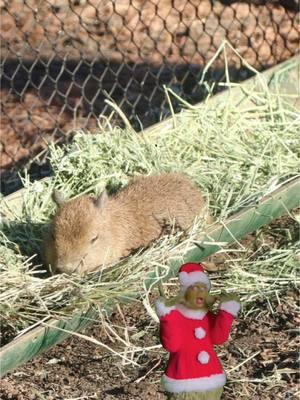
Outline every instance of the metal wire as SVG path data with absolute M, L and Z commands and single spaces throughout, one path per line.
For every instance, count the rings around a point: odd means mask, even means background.
M 193 105 L 206 95 L 206 88 L 199 84 L 204 65 L 211 59 L 224 39 L 237 49 L 243 58 L 258 70 L 262 70 L 287 59 L 298 51 L 300 32 L 298 0 L 241 1 L 181 0 L 3 0 L 0 5 L 2 14 L 1 37 L 1 167 L 3 182 L 2 191 L 8 192 L 8 181 L 16 178 L 13 172 L 35 157 L 42 149 L 46 152 L 49 142 L 55 140 L 64 141 L 75 128 L 96 129 L 98 118 L 111 115 L 112 109 L 104 102 L 107 98 L 113 100 L 122 110 L 135 129 L 139 130 L 164 118 L 171 113 L 163 89 L 164 84 Z M 244 68 L 239 58 L 228 52 L 230 78 L 234 81 L 240 81 L 250 76 L 250 72 Z M 216 83 L 224 79 L 224 57 L 220 57 L 213 64 L 207 79 Z M 115 114 L 111 123 L 123 124 Z M 180 105 L 174 100 L 173 108 L 178 112 Z M 47 174 L 48 166 L 44 172 L 38 167 L 39 175 Z

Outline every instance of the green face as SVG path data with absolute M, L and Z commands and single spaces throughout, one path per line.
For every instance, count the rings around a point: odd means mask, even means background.
M 188 308 L 197 310 L 198 309 L 207 309 L 209 293 L 207 288 L 205 284 L 201 283 L 195 283 L 187 288 L 182 303 Z

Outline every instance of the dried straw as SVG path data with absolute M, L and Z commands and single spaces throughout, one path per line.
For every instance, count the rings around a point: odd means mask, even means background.
M 3 217 L 0 252 L 0 275 L 1 283 L 0 308 L 3 330 L 8 329 L 10 338 L 32 325 L 51 316 L 69 315 L 76 309 L 84 309 L 94 302 L 102 306 L 131 298 L 137 293 L 145 296 L 143 282 L 148 272 L 159 267 L 162 274 L 171 258 L 181 256 L 192 246 L 193 234 L 187 239 L 179 233 L 158 240 L 151 248 L 136 254 L 108 269 L 83 278 L 64 275 L 41 279 L 37 276 L 36 262 L 33 255 L 39 253 L 43 235 L 55 207 L 51 200 L 51 193 L 54 187 L 62 190 L 70 197 L 75 197 L 83 193 L 99 193 L 107 184 L 112 190 L 127 183 L 131 176 L 139 174 L 151 174 L 166 171 L 178 171 L 189 175 L 202 190 L 209 203 L 211 212 L 219 222 L 224 222 L 227 217 L 245 206 L 256 202 L 287 179 L 296 174 L 299 168 L 299 111 L 293 108 L 288 101 L 288 96 L 270 90 L 265 83 L 263 76 L 259 75 L 260 84 L 249 88 L 244 100 L 236 102 L 229 91 L 227 99 L 216 106 L 208 101 L 196 106 L 185 105 L 185 111 L 173 116 L 173 123 L 158 135 L 140 136 L 127 126 L 125 130 L 115 127 L 99 127 L 99 134 L 91 135 L 78 131 L 72 143 L 62 148 L 51 144 L 50 160 L 55 176 L 49 181 L 31 183 L 28 174 L 23 175 L 24 192 L 22 206 L 12 208 L 4 199 L 1 203 L 1 213 Z M 214 276 L 215 287 L 218 291 L 225 287 L 238 292 L 248 301 L 279 292 L 297 281 L 294 257 L 296 245 L 291 240 L 284 248 L 268 250 L 263 257 L 251 261 L 245 248 L 240 248 L 241 259 L 233 259 L 227 272 Z M 20 254 L 20 249 L 27 254 L 32 254 L 31 259 Z M 194 233 L 200 227 L 195 226 Z

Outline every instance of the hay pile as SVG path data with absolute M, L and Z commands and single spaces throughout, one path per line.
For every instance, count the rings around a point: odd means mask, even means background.
M 286 96 L 273 93 L 265 86 L 255 86 L 242 102 L 236 103 L 229 93 L 226 100 L 216 105 L 209 102 L 189 107 L 181 114 L 174 116 L 173 122 L 157 135 L 138 136 L 129 126 L 124 130 L 114 127 L 99 127 L 99 135 L 87 135 L 81 131 L 75 135 L 73 143 L 62 148 L 52 145 L 50 158 L 54 173 L 53 180 L 31 183 L 27 174 L 23 178 L 25 190 L 22 205 L 19 209 L 1 201 L 1 212 L 4 217 L 1 235 L 0 258 L 0 276 L 2 289 L 0 297 L 3 341 L 7 341 L 36 323 L 53 316 L 70 315 L 76 307 L 84 309 L 97 302 L 101 307 L 115 301 L 124 301 L 139 292 L 142 298 L 145 294 L 143 282 L 148 272 L 158 266 L 164 271 L 172 257 L 180 257 L 192 246 L 193 234 L 186 239 L 179 233 L 158 240 L 151 248 L 133 255 L 112 267 L 84 278 L 62 275 L 41 279 L 37 276 L 39 260 L 32 255 L 39 253 L 42 239 L 50 217 L 56 209 L 50 198 L 54 187 L 63 190 L 70 198 L 84 193 L 97 194 L 106 186 L 113 190 L 125 184 L 131 176 L 169 171 L 179 171 L 189 175 L 203 191 L 210 205 L 211 212 L 219 222 L 249 204 L 254 203 L 296 174 L 299 167 L 298 143 L 299 113 L 287 100 Z M 291 239 L 281 247 L 264 249 L 261 255 L 253 261 L 243 245 L 233 251 L 241 253 L 241 257 L 232 261 L 226 272 L 212 277 L 217 290 L 224 288 L 241 293 L 246 304 L 259 297 L 275 295 L 296 282 L 297 258 L 295 254 L 297 244 Z M 201 228 L 195 226 L 194 233 Z M 232 249 L 226 249 L 229 255 Z

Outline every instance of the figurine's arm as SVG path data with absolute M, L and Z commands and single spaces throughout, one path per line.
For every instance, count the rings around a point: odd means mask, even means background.
M 210 331 L 212 343 L 215 345 L 219 345 L 224 343 L 228 340 L 230 333 L 231 328 L 234 317 L 236 317 L 240 309 L 240 303 L 235 300 L 229 300 L 221 302 L 218 313 L 215 315 L 211 313 L 209 317 L 210 323 Z
M 163 301 L 157 299 L 156 304 L 156 312 L 159 317 L 160 321 L 160 338 L 162 345 L 167 351 L 171 353 L 176 352 L 180 349 L 182 341 L 181 327 L 179 313 L 175 310 L 175 306 L 166 306 Z

